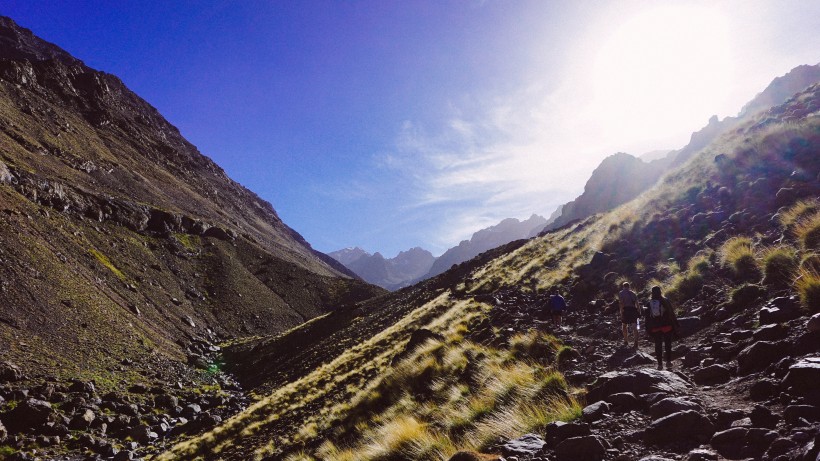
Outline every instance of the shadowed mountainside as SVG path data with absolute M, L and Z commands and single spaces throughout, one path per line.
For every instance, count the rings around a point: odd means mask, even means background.
M 90 379 L 111 388 L 139 378 L 140 367 L 166 369 L 167 359 L 185 360 L 194 342 L 286 330 L 346 303 L 380 294 L 381 290 L 359 281 L 337 261 L 313 250 L 301 236 L 281 221 L 271 205 L 226 176 L 224 171 L 192 145 L 149 104 L 127 89 L 117 77 L 91 69 L 53 44 L 45 42 L 7 18 L 0 18 L 0 257 L 3 261 L 0 291 L 0 350 L 3 358 L 14 360 L 26 373 Z M 127 358 L 137 365 L 125 372 L 118 364 Z

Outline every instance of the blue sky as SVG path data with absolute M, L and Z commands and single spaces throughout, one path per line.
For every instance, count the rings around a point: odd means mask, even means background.
M 179 2 L 6 0 L 0 11 L 94 67 L 114 74 L 154 106 L 190 140 L 225 169 L 230 176 L 271 202 L 285 221 L 322 252 L 355 245 L 390 256 L 418 245 L 439 254 L 477 230 L 509 217 L 525 218 L 534 213 L 548 215 L 560 204 L 577 197 L 590 173 L 605 156 L 621 150 L 633 154 L 681 147 L 712 115 L 731 116 L 775 77 L 797 65 L 820 63 L 820 2 L 804 1 L 505 1 L 203 1 Z

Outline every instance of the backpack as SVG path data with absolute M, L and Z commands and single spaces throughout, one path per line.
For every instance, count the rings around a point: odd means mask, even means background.
M 664 304 L 661 300 L 657 299 L 652 299 L 650 302 L 650 306 L 649 313 L 651 318 L 661 318 L 664 314 L 665 309 Z

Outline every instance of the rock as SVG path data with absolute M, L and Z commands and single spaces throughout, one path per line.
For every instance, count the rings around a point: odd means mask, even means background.
M 21 371 L 18 366 L 11 362 L 0 362 L 0 383 L 4 383 L 13 382 L 19 381 L 23 379 L 23 375 Z
M 693 379 L 698 385 L 714 385 L 728 382 L 731 378 L 731 373 L 729 369 L 722 365 L 716 364 L 694 370 Z
M 674 373 L 646 368 L 626 371 L 613 371 L 600 376 L 590 390 L 587 396 L 588 401 L 596 401 L 603 400 L 610 395 L 623 392 L 631 392 L 636 395 L 640 395 L 661 392 L 669 394 L 676 394 L 685 392 L 690 388 L 690 384 Z
M 8 167 L 4 162 L 0 161 L 0 184 L 11 184 L 14 178 L 10 171 Z
M 573 437 L 566 439 L 557 445 L 555 452 L 557 461 L 598 461 L 603 460 L 606 453 L 606 449 L 603 443 L 598 437 L 591 435 L 584 435 L 586 436 Z
M 448 461 L 502 461 L 502 459 L 495 455 L 490 455 L 469 451 L 461 451 L 454 454 Z
M 615 407 L 624 411 L 639 410 L 643 408 L 644 406 L 643 402 L 636 397 L 632 392 L 624 392 L 622 393 L 618 393 L 607 396 L 606 401 L 610 403 Z
M 517 439 L 508 441 L 501 446 L 501 451 L 504 456 L 532 456 L 538 453 L 543 448 L 546 443 L 541 437 L 535 434 L 525 434 Z
M 194 418 L 198 414 L 202 412 L 200 405 L 192 403 L 184 407 L 182 414 L 183 417 L 190 419 Z
M 599 401 L 585 407 L 582 411 L 582 416 L 585 421 L 592 422 L 600 419 L 604 417 L 605 413 L 610 410 L 610 404 L 605 401 Z
M 767 380 L 760 380 L 751 385 L 749 390 L 750 394 L 750 398 L 754 401 L 763 401 L 768 399 L 773 396 L 777 392 L 777 388 L 776 384 L 771 381 Z
M 95 419 L 96 415 L 92 410 L 87 409 L 82 412 L 74 416 L 69 425 L 70 430 L 85 430 L 89 428 Z
M 679 334 L 683 337 L 689 336 L 694 333 L 700 329 L 702 324 L 700 318 L 696 316 L 691 316 L 687 317 L 682 317 L 678 318 L 679 330 Z
M 788 336 L 788 327 L 782 324 L 772 324 L 763 326 L 756 331 L 755 331 L 753 336 L 756 341 L 776 341 L 784 338 Z
M 128 450 L 123 450 L 121 451 L 120 451 L 114 456 L 113 461 L 130 461 L 134 459 L 134 454 L 132 451 Z
M 737 427 L 715 433 L 709 443 L 723 456 L 732 459 L 736 459 L 740 458 L 746 444 L 746 438 L 749 432 L 748 428 Z
M 784 418 L 787 423 L 791 425 L 796 425 L 802 418 L 811 423 L 820 421 L 820 408 L 809 405 L 791 405 L 786 407 L 784 414 Z M 820 385 L 819 381 L 818 385 Z
M 738 365 L 738 373 L 744 375 L 763 370 L 770 365 L 789 355 L 791 350 L 791 345 L 786 341 L 776 342 L 758 341 L 744 349 L 737 355 Z
M 775 428 L 780 420 L 780 416 L 773 413 L 768 407 L 761 405 L 755 405 L 749 416 L 752 422 L 755 427 L 770 428 Z
M 719 455 L 712 450 L 702 449 L 696 449 L 691 451 L 684 457 L 684 461 L 716 461 L 719 459 Z
M 584 436 L 591 434 L 589 426 L 584 423 L 580 423 L 556 421 L 547 425 L 545 429 L 546 438 L 545 439 L 547 446 L 554 447 L 563 441 L 569 438 Z
M 54 411 L 50 403 L 41 400 L 33 399 L 28 399 L 17 405 L 12 411 L 8 413 L 8 418 L 4 418 L 12 432 L 20 432 L 39 427 L 48 422 Z
M 159 408 L 172 409 L 177 406 L 178 406 L 179 402 L 177 397 L 169 394 L 159 394 L 155 396 L 154 401 L 155 406 Z
M 650 415 L 654 421 L 655 420 L 676 413 L 688 410 L 703 412 L 702 406 L 698 404 L 682 398 L 666 398 L 650 406 Z
M 820 382 L 820 357 L 808 357 L 801 360 L 789 367 L 789 371 L 781 383 L 781 387 L 799 395 L 803 395 L 813 391 L 816 391 Z
M 674 413 L 653 421 L 645 431 L 644 436 L 647 443 L 662 445 L 667 443 L 690 439 L 695 439 L 699 441 L 704 441 L 709 440 L 715 431 L 714 425 L 707 417 L 696 411 L 690 410 Z
M 817 313 L 812 316 L 808 321 L 806 326 L 808 331 L 811 332 L 816 332 L 820 331 L 820 313 Z
M 95 393 L 95 385 L 91 382 L 86 382 L 78 380 L 74 380 L 69 388 L 69 392 L 78 393 L 84 393 L 91 394 Z
M 3 424 L 1 420 L 0 423 L 0 443 L 5 442 L 8 436 L 8 431 Z
M 799 445 L 791 439 L 787 438 L 778 438 L 771 443 L 766 453 L 766 459 L 773 459 L 779 456 L 784 455 L 790 452 L 795 450 Z

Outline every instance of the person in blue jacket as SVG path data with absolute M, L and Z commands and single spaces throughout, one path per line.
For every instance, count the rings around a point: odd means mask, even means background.
M 567 307 L 566 300 L 560 294 L 557 287 L 553 287 L 548 304 L 553 324 L 558 327 L 561 327 L 562 318 L 563 314 Z

